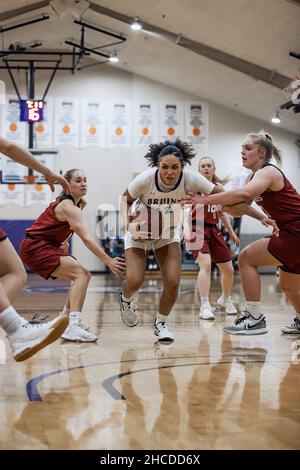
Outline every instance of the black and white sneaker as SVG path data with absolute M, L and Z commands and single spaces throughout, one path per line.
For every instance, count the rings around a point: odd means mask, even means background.
M 248 311 L 243 312 L 243 316 L 236 320 L 233 325 L 226 325 L 223 329 L 226 333 L 234 335 L 255 335 L 266 334 L 268 331 L 266 327 L 266 323 L 264 315 L 260 315 L 259 319 L 254 318 Z
M 159 341 L 163 341 L 170 342 L 174 341 L 174 335 L 169 331 L 167 323 L 160 321 L 157 317 L 154 322 L 154 333 L 158 338 Z
M 280 331 L 286 334 L 300 334 L 300 319 L 296 317 L 294 319 L 294 323 L 293 323 L 290 325 L 283 326 Z
M 121 317 L 123 322 L 126 326 L 131 327 L 135 327 L 138 323 L 138 317 L 136 313 L 136 306 L 133 299 L 132 299 L 128 302 L 127 302 L 122 298 L 122 294 L 120 294 L 119 303 L 120 301 Z

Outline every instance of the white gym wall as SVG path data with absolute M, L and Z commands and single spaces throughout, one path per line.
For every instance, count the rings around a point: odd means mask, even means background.
M 59 147 L 61 167 L 63 171 L 76 167 L 83 169 L 87 173 L 89 187 L 86 199 L 88 204 L 84 211 L 91 234 L 95 236 L 96 216 L 96 209 L 100 203 L 108 203 L 113 204 L 117 207 L 119 197 L 131 179 L 133 174 L 142 171 L 145 167 L 144 150 L 127 150 L 116 148 L 105 150 L 95 147 L 80 150 L 66 146 Z M 257 131 L 262 128 L 266 129 L 273 135 L 275 142 L 283 151 L 283 170 L 298 190 L 300 190 L 300 176 L 299 151 L 294 143 L 296 135 L 275 127 L 268 123 L 257 120 L 235 110 L 229 109 L 209 102 L 209 151 L 204 153 L 214 158 L 217 165 L 217 174 L 222 177 L 227 175 L 232 164 L 240 162 L 240 156 L 241 144 L 245 135 L 249 132 Z M 111 97 L 138 100 L 142 99 L 157 100 L 173 99 L 178 101 L 199 100 L 202 98 L 191 95 L 150 80 L 117 69 L 112 66 L 101 65 L 94 68 L 71 75 L 70 73 L 58 72 L 47 95 L 51 96 L 96 97 L 105 98 Z M 28 207 L 19 207 L 13 204 L 8 204 L 0 208 L 2 219 L 35 219 L 44 208 L 39 205 Z M 81 241 L 74 235 L 73 246 L 73 253 L 88 270 L 95 271 L 101 271 L 103 267 L 97 258 L 90 253 L 87 249 L 83 249 Z M 257 222 L 245 216 L 242 223 L 242 233 L 247 234 L 265 233 L 265 229 Z M 36 72 L 36 96 L 40 95 L 44 90 L 48 80 L 48 75 Z M 14 94 L 7 73 L 1 70 L 0 80 L 5 80 L 7 87 L 7 94 Z M 197 166 L 197 158 L 192 166 Z

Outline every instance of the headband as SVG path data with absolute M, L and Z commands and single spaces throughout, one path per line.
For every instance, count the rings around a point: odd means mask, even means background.
M 168 145 L 162 149 L 158 155 L 157 160 L 158 161 L 160 161 L 162 157 L 166 156 L 164 155 L 169 155 L 171 154 L 179 158 L 182 164 L 184 162 L 184 158 L 182 153 L 180 149 L 177 146 L 173 145 Z

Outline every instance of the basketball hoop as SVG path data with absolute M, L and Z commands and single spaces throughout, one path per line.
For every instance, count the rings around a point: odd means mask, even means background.
M 39 176 L 37 175 L 26 175 L 28 176 L 24 176 L 25 182 L 28 184 L 35 184 L 35 180 L 39 178 Z

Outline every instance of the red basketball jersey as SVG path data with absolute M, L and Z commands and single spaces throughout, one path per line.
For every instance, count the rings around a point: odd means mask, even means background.
M 292 222 L 300 220 L 300 196 L 296 190 L 282 172 L 278 169 L 282 174 L 284 178 L 284 187 L 278 191 L 266 191 L 254 199 L 257 204 L 273 219 L 274 219 L 280 229 Z
M 204 208 L 204 223 L 209 224 L 217 224 L 219 219 L 216 215 L 216 213 L 217 205 L 205 205 Z
M 215 205 L 205 205 L 203 210 L 196 210 L 196 209 L 195 205 L 192 209 L 192 224 L 195 225 L 200 225 L 204 223 L 205 224 L 214 225 L 218 223 L 219 219 L 216 215 L 216 210 L 217 206 Z M 201 220 L 198 220 L 200 216 Z
M 30 228 L 26 229 L 26 234 L 36 239 L 43 239 L 48 241 L 56 245 L 60 245 L 68 239 L 74 232 L 69 226 L 68 222 L 61 222 L 56 218 L 54 210 L 57 205 L 65 199 L 71 199 L 75 205 L 73 197 L 71 196 L 59 196 L 55 201 L 51 203 Z

